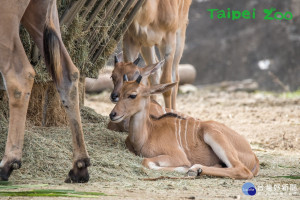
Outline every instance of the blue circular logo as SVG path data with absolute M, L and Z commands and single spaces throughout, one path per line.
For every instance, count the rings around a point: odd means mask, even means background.
M 249 195 L 252 196 L 256 194 L 256 189 L 254 185 L 255 184 L 249 183 L 251 182 L 247 182 L 242 186 L 242 190 L 245 195 Z

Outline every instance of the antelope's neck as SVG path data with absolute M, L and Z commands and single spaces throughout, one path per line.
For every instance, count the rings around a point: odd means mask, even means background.
M 142 110 L 135 114 L 130 118 L 129 130 L 129 134 L 128 136 L 132 145 L 133 145 L 135 152 L 139 155 L 144 144 L 147 142 L 149 134 L 148 128 L 149 122 L 150 124 L 149 111 L 149 101 L 151 100 L 148 100 L 148 101 Z

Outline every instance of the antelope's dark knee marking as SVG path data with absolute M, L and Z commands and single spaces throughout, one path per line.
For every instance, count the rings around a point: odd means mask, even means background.
M 27 93 L 26 94 L 26 98 L 28 99 L 30 97 L 31 93 L 29 92 Z
M 75 101 L 74 100 L 76 99 L 77 95 L 77 87 L 75 86 L 73 86 L 72 91 L 71 89 L 70 96 L 71 100 Z
M 73 81 L 77 81 L 79 77 L 79 73 L 77 72 L 73 72 L 75 73 L 71 74 L 71 80 Z
M 69 107 L 70 106 L 66 105 L 66 101 L 64 100 L 63 100 L 62 101 L 63 106 L 67 109 L 69 109 Z
M 33 75 L 33 74 L 29 72 L 28 75 L 28 79 L 30 80 L 34 79 L 35 75 Z
M 12 145 L 11 150 L 12 151 L 20 149 L 17 145 Z
M 14 92 L 14 96 L 16 99 L 20 99 L 22 94 L 22 92 L 17 89 L 15 89 Z
M 81 131 L 79 124 L 77 120 L 72 120 L 71 122 L 74 126 L 75 135 L 76 139 L 76 141 L 79 147 L 81 147 L 81 142 L 80 138 L 81 134 L 80 129 Z

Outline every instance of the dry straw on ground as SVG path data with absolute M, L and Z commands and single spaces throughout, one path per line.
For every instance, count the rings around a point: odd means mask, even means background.
M 106 128 L 109 119 L 96 113 L 91 109 L 87 107 L 82 107 L 81 112 L 86 144 L 91 158 L 92 166 L 90 169 L 91 182 L 101 181 L 135 180 L 139 178 L 154 177 L 163 175 L 159 172 L 143 169 L 141 162 L 142 158 L 133 155 L 126 149 L 124 141 L 128 134 L 111 131 Z M 11 179 L 12 181 L 23 180 L 30 180 L 34 182 L 41 182 L 45 183 L 62 182 L 66 176 L 72 165 L 72 153 L 71 134 L 68 127 L 40 127 L 27 123 L 23 152 L 22 167 L 20 170 L 15 170 Z M 3 123 L 1 119 L 0 130 L 0 157 L 4 156 L 3 155 L 7 133 L 7 123 Z M 175 173 L 169 173 L 174 175 Z
M 89 169 L 91 177 L 89 184 L 62 184 L 72 164 L 72 155 L 71 134 L 68 127 L 40 127 L 34 126 L 28 122 L 25 134 L 25 141 L 23 153 L 23 164 L 21 169 L 14 171 L 10 179 L 15 184 L 50 184 L 49 189 L 75 189 L 81 191 L 95 191 L 118 196 L 114 199 L 125 197 L 129 199 L 185 199 L 192 197 L 199 199 L 207 198 L 212 199 L 226 199 L 239 198 L 243 195 L 241 188 L 245 181 L 211 177 L 203 177 L 193 180 L 171 179 L 152 181 L 145 181 L 146 178 L 156 178 L 161 176 L 170 177 L 184 177 L 180 174 L 144 169 L 141 164 L 142 158 L 131 154 L 125 147 L 126 133 L 114 132 L 106 129 L 108 118 L 98 114 L 85 106 L 81 111 L 86 144 L 91 158 L 92 165 Z M 260 94 L 236 93 L 208 93 L 204 91 L 200 91 L 195 94 L 178 95 L 179 110 L 203 120 L 212 119 L 225 123 L 243 135 L 249 140 L 254 151 L 258 156 L 261 166 L 260 174 L 250 181 L 256 186 L 262 185 L 287 184 L 299 184 L 299 179 L 290 179 L 299 177 L 299 137 L 298 133 L 299 127 L 299 98 L 291 99 L 267 96 Z M 87 103 L 93 103 L 98 112 L 107 115 L 113 106 L 109 101 L 108 93 L 98 96 L 89 97 Z M 7 134 L 7 123 L 6 119 L 0 121 L 0 157 L 3 156 Z M 260 199 L 279 199 L 276 194 L 265 191 L 263 195 L 256 197 Z M 288 192 L 284 192 L 284 199 L 297 199 L 297 196 L 287 196 Z M 283 132 L 286 133 L 282 139 Z M 289 114 L 288 118 L 285 113 Z

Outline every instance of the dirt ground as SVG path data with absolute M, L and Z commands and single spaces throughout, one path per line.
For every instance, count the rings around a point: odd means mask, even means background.
M 224 123 L 246 137 L 257 155 L 261 163 L 261 170 L 258 177 L 254 178 L 251 182 L 260 187 L 262 199 L 266 197 L 271 198 L 278 199 L 278 194 L 283 195 L 280 197 L 290 199 L 300 197 L 300 180 L 295 180 L 284 178 L 272 178 L 276 176 L 300 175 L 300 96 L 277 95 L 260 92 L 256 93 L 237 92 L 229 93 L 220 91 L 214 92 L 203 88 L 194 94 L 182 94 L 178 96 L 178 111 L 203 120 L 215 120 Z M 194 196 L 198 199 L 221 198 L 245 198 L 241 191 L 242 184 L 246 181 L 211 178 L 193 181 L 175 181 L 171 185 L 175 186 L 169 193 L 155 187 L 154 197 L 161 192 L 165 195 L 174 195 L 179 198 L 186 198 Z M 100 95 L 89 96 L 85 104 L 94 109 L 96 112 L 108 115 L 114 106 L 109 102 L 109 93 L 104 93 Z M 286 192 L 282 190 L 272 191 L 266 191 L 267 184 L 277 187 L 279 183 L 282 188 L 284 184 L 297 184 L 298 193 L 294 193 L 297 197 L 289 196 L 293 193 L 292 191 Z M 164 184 L 164 181 L 158 181 L 158 183 Z M 163 102 L 162 98 L 159 98 L 161 104 Z
M 47 151 L 31 148 L 38 148 L 34 145 L 30 145 L 30 138 L 25 141 L 23 165 L 28 169 L 15 171 L 10 180 L 15 184 L 37 184 L 46 183 L 50 185 L 42 188 L 63 189 L 74 189 L 78 191 L 86 191 L 103 192 L 110 196 L 104 196 L 99 199 L 280 199 L 300 199 L 300 191 L 300 95 L 287 96 L 270 94 L 261 92 L 255 93 L 237 92 L 229 93 L 221 91 L 213 91 L 206 89 L 198 89 L 197 93 L 179 94 L 177 103 L 178 111 L 203 120 L 214 120 L 224 123 L 246 137 L 260 161 L 261 168 L 258 176 L 249 181 L 223 178 L 207 177 L 191 180 L 168 180 L 146 181 L 142 178 L 153 178 L 161 176 L 176 177 L 184 177 L 180 173 L 158 172 L 142 168 L 140 158 L 131 154 L 125 149 L 124 142 L 127 134 L 108 131 L 105 127 L 109 119 L 105 117 L 97 123 L 90 123 L 85 119 L 83 127 L 86 134 L 86 141 L 93 165 L 90 169 L 91 181 L 87 184 L 63 184 L 63 177 L 67 174 L 67 169 L 54 169 L 59 164 L 53 163 L 51 152 L 44 153 L 38 158 L 31 158 L 30 154 L 39 151 Z M 87 95 L 85 105 L 94 109 L 98 113 L 107 117 L 114 106 L 109 100 L 109 91 L 98 95 Z M 48 141 L 47 136 L 61 140 L 61 132 L 70 133 L 66 126 L 58 134 L 51 128 L 43 132 L 43 137 L 40 141 Z M 253 197 L 243 195 L 242 186 L 245 182 L 251 182 L 256 186 L 257 194 Z M 34 137 L 42 135 L 38 131 L 43 129 L 34 127 L 27 130 L 27 135 Z M 64 149 L 65 143 L 59 150 L 71 157 L 71 147 Z M 26 175 L 34 170 L 43 171 L 42 175 Z M 57 145 L 52 138 L 49 148 L 53 145 Z M 32 163 L 38 162 L 39 168 Z M 295 175 L 299 179 L 290 179 Z M 49 163 L 42 156 L 47 156 Z M 53 152 L 55 156 L 60 153 Z M 35 161 L 40 158 L 42 162 Z M 22 199 L 33 199 L 28 197 Z M 57 171 L 55 174 L 50 171 Z

